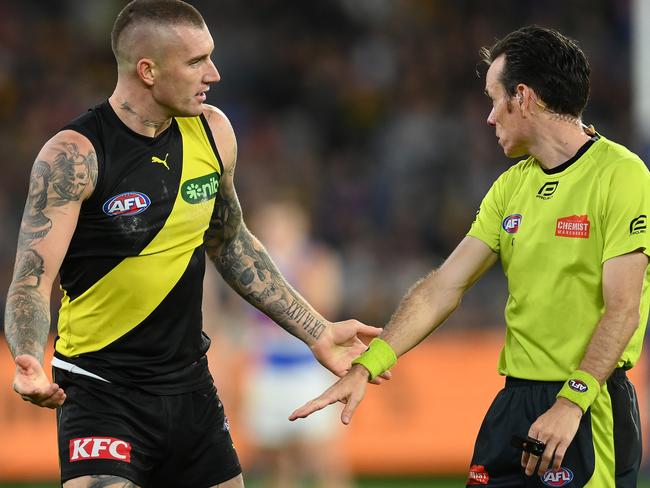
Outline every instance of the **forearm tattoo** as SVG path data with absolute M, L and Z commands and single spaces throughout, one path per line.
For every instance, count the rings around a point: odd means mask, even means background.
M 30 354 L 42 361 L 50 325 L 49 303 L 39 291 L 42 276 L 45 271 L 45 263 L 35 246 L 49 234 L 52 228 L 52 221 L 47 215 L 50 208 L 64 205 L 71 201 L 79 201 L 89 184 L 95 185 L 97 180 L 97 161 L 95 153 L 91 150 L 85 155 L 80 153 L 77 145 L 73 143 L 62 143 L 52 161 L 36 160 L 31 173 L 28 196 L 20 229 L 17 253 L 17 259 L 13 279 L 8 292 L 5 314 L 5 334 L 13 355 Z
M 19 254 L 13 281 L 9 289 L 5 315 L 5 332 L 7 341 L 14 356 L 22 354 L 31 354 L 42 362 L 44 349 L 49 331 L 50 320 L 49 305 L 38 291 L 38 287 L 44 270 L 42 257 L 35 250 L 28 249 Z
M 305 307 L 303 303 L 293 298 L 291 303 L 285 312 L 288 317 L 298 323 L 305 331 L 305 332 L 313 337 L 318 338 L 325 327 L 322 321 L 316 319 Z
M 206 235 L 205 243 L 208 256 L 212 260 L 226 282 L 246 300 L 266 314 L 291 334 L 302 339 L 318 339 L 325 328 L 325 324 L 314 313 L 301 296 L 292 289 L 270 258 L 266 250 L 248 230 L 243 222 L 241 208 L 233 188 L 224 185 L 220 188 L 210 228 Z

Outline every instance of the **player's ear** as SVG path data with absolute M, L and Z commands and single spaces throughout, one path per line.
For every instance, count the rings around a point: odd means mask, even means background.
M 523 106 L 525 101 L 526 101 L 530 89 L 525 85 L 521 83 L 519 83 L 515 88 L 515 94 L 516 100 L 519 106 Z
M 155 78 L 157 69 L 156 65 L 154 61 L 148 58 L 143 58 L 138 61 L 136 67 L 136 71 L 138 76 L 146 85 L 150 87 L 154 85 Z

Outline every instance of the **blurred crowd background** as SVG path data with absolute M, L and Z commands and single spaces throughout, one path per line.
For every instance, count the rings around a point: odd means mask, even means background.
M 203 14 L 215 41 L 214 61 L 223 78 L 208 93 L 208 102 L 221 108 L 229 116 L 238 138 L 239 150 L 236 184 L 246 220 L 252 220 L 271 202 L 290 201 L 306 212 L 310 240 L 334 254 L 341 273 L 339 298 L 328 319 L 355 318 L 374 325 L 383 325 L 412 282 L 440 263 L 466 233 L 481 199 L 495 178 L 513 162 L 506 159 L 486 121 L 491 105 L 484 93 L 484 71 L 479 64 L 478 50 L 520 26 L 532 23 L 553 27 L 578 40 L 592 64 L 592 93 L 584 119 L 602 133 L 640 153 L 645 141 L 633 130 L 630 75 L 631 0 L 517 0 L 217 0 L 190 0 Z M 11 277 L 17 236 L 32 163 L 41 145 L 69 120 L 110 96 L 116 79 L 114 58 L 110 49 L 110 31 L 117 12 L 127 3 L 123 0 L 0 0 L 0 294 L 2 306 Z M 506 289 L 498 266 L 473 288 L 446 327 L 466 332 L 474 328 L 502 326 Z M 216 294 L 205 321 L 218 342 L 220 333 L 237 335 L 248 311 L 215 279 L 209 288 Z
M 630 2 L 626 0 L 593 1 L 367 0 L 219 0 L 196 0 L 192 2 L 203 14 L 215 40 L 214 60 L 223 80 L 212 87 L 207 100 L 227 113 L 238 135 L 239 155 L 236 183 L 246 218 L 273 198 L 293 198 L 306 209 L 311 220 L 313 237 L 332 246 L 343 260 L 345 288 L 339 313 L 382 326 L 410 284 L 444 259 L 468 229 L 482 197 L 498 174 L 510 165 L 497 145 L 493 130 L 485 123 L 491 104 L 484 94 L 484 78 L 477 75 L 479 49 L 519 26 L 531 23 L 555 27 L 580 41 L 592 64 L 592 95 L 584 119 L 608 137 L 637 149 L 639 143 L 632 138 L 630 100 Z M 0 297 L 3 301 L 12 271 L 16 240 L 32 162 L 40 146 L 70 119 L 109 97 L 117 77 L 109 40 L 114 15 L 127 3 L 122 0 L 0 0 L 0 145 L 3 149 L 0 183 Z M 471 292 L 451 322 L 462 328 L 501 325 L 505 288 L 497 268 Z

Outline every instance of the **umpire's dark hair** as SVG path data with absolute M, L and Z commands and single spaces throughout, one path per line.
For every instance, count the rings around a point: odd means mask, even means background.
M 142 22 L 149 22 L 155 24 L 187 24 L 198 27 L 203 27 L 205 24 L 203 17 L 195 7 L 181 0 L 133 0 L 124 7 L 115 20 L 111 34 L 111 46 L 116 59 L 120 60 L 120 38 L 125 29 L 135 24 Z
M 505 55 L 505 63 L 500 80 L 508 94 L 515 95 L 516 86 L 520 83 L 530 86 L 549 109 L 557 113 L 580 117 L 587 103 L 590 89 L 590 67 L 585 55 L 576 42 L 553 29 L 533 25 L 524 27 L 512 32 L 489 48 L 483 47 L 480 51 L 481 59 L 489 65 L 501 55 Z

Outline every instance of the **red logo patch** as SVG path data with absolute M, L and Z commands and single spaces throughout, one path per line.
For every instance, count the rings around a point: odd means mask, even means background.
M 557 219 L 555 235 L 560 237 L 581 238 L 589 238 L 590 224 L 588 219 L 588 215 L 574 215 L 567 217 Z
M 80 461 L 92 459 L 110 459 L 130 463 L 131 444 L 122 440 L 108 437 L 88 437 L 86 438 L 78 438 L 69 440 L 70 462 Z
M 487 485 L 489 481 L 489 475 L 485 469 L 484 465 L 472 465 L 470 468 L 468 480 L 467 485 Z

